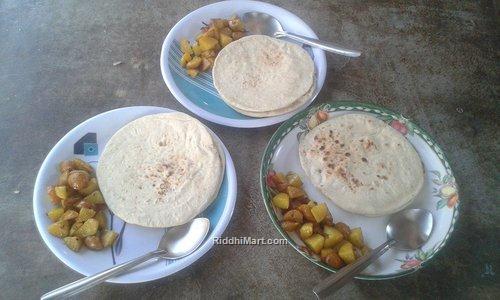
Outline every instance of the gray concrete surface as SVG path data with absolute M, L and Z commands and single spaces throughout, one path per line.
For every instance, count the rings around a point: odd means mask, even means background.
M 328 54 L 328 78 L 316 102 L 351 100 L 376 103 L 406 114 L 431 133 L 447 153 L 461 189 L 462 215 L 451 240 L 433 262 L 419 272 L 404 278 L 381 282 L 355 281 L 338 292 L 339 298 L 498 298 L 499 246 L 499 144 L 499 16 L 494 1 L 272 1 L 295 13 L 309 23 L 321 38 L 364 50 L 364 56 L 354 61 Z M 34 224 L 32 209 L 32 191 L 37 171 L 48 151 L 66 132 L 87 118 L 114 108 L 133 105 L 159 105 L 186 112 L 169 92 L 161 77 L 159 65 L 160 46 L 169 29 L 183 16 L 208 2 L 203 1 L 57 1 L 0 0 L 0 299 L 34 299 L 47 291 L 79 278 L 78 274 L 64 266 L 41 241 Z M 217 246 L 192 266 L 170 277 L 145 284 L 121 285 L 104 284 L 82 294 L 82 298 L 226 298 L 232 297 L 312 298 L 311 287 L 328 274 L 303 258 L 289 246 Z M 279 237 L 264 209 L 257 181 L 259 162 L 266 143 L 278 126 L 252 130 L 233 129 L 206 122 L 222 139 L 233 156 L 239 178 L 238 199 L 234 214 L 225 236 Z M 123 65 L 113 66 L 114 61 L 122 61 Z M 486 272 L 487 265 L 492 266 L 493 272 Z

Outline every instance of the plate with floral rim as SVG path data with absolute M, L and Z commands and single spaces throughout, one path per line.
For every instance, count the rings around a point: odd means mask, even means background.
M 47 231 L 47 227 L 51 223 L 47 216 L 47 212 L 53 207 L 46 193 L 46 187 L 57 181 L 58 175 L 57 166 L 63 160 L 77 157 L 89 163 L 95 168 L 98 162 L 100 152 L 114 133 L 128 123 L 142 116 L 175 111 L 166 108 L 147 106 L 135 106 L 116 109 L 102 113 L 87 120 L 77 126 L 65 135 L 52 149 L 43 162 L 36 179 L 33 196 L 33 204 L 35 223 L 42 238 L 47 246 L 64 264 L 85 276 L 91 275 L 109 268 L 116 264 L 122 263 L 142 255 L 157 248 L 158 243 L 166 229 L 158 228 L 148 228 L 127 223 L 111 213 L 107 210 L 107 218 L 110 229 L 120 234 L 114 245 L 101 251 L 92 251 L 84 248 L 79 252 L 73 252 L 66 247 L 62 240 L 51 235 Z M 108 282 L 119 283 L 136 283 L 154 280 L 171 275 L 192 264 L 207 252 L 213 245 L 214 238 L 220 237 L 229 223 L 235 206 L 237 187 L 236 177 L 234 165 L 230 155 L 220 139 L 209 129 L 224 152 L 225 160 L 225 169 L 224 178 L 217 196 L 211 205 L 199 215 L 210 219 L 210 229 L 207 237 L 200 247 L 189 256 L 175 260 L 153 260 L 138 267 L 121 276 L 109 279 Z
M 300 238 L 295 232 L 289 233 L 281 228 L 280 223 L 283 217 L 281 212 L 272 203 L 272 189 L 267 185 L 266 178 L 270 171 L 285 172 L 295 172 L 302 178 L 304 190 L 310 198 L 320 203 L 326 203 L 333 216 L 334 222 L 343 222 L 352 227 L 361 227 L 367 245 L 372 248 L 376 247 L 386 240 L 385 229 L 389 216 L 375 217 L 366 217 L 347 212 L 338 207 L 322 195 L 312 184 L 306 176 L 300 164 L 298 152 L 299 138 L 319 123 L 318 119 L 333 118 L 340 115 L 354 113 L 362 113 L 374 116 L 382 120 L 402 134 L 414 147 L 419 155 L 424 166 L 425 174 L 424 186 L 422 190 L 412 202 L 408 208 L 425 208 L 433 214 L 435 226 L 429 240 L 419 249 L 415 251 L 403 251 L 392 248 L 377 261 L 367 268 L 355 278 L 369 280 L 380 280 L 400 277 L 415 272 L 427 264 L 445 245 L 449 239 L 459 216 L 459 193 L 453 172 L 447 159 L 441 148 L 431 136 L 416 124 L 404 116 L 387 109 L 372 104 L 352 102 L 332 102 L 313 107 L 297 114 L 280 126 L 271 138 L 266 148 L 262 159 L 260 173 L 260 185 L 265 207 L 273 224 L 280 233 L 296 251 L 318 266 L 332 272 L 338 271 L 321 261 L 318 256 L 309 252 Z

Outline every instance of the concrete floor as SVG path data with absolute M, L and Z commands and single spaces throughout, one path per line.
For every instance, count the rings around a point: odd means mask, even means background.
M 326 82 L 316 102 L 351 100 L 376 103 L 407 115 L 432 134 L 448 155 L 461 189 L 462 213 L 451 241 L 427 267 L 409 277 L 381 282 L 354 281 L 338 292 L 337 296 L 347 298 L 494 298 L 500 295 L 498 279 L 499 266 L 499 143 L 499 16 L 493 1 L 425 1 L 371 1 L 272 1 L 300 16 L 323 38 L 364 50 L 364 57 L 354 60 L 328 54 L 328 72 Z M 64 266 L 41 241 L 34 224 L 32 209 L 32 191 L 37 171 L 48 151 L 69 130 L 87 118 L 114 108 L 135 105 L 158 105 L 186 112 L 169 92 L 160 75 L 159 60 L 161 43 L 171 27 L 187 13 L 209 2 L 204 1 L 71 1 L 1 0 L 0 5 L 0 204 L 0 299 L 34 299 L 47 291 L 79 278 L 79 274 Z M 312 298 L 311 287 L 328 273 L 317 268 L 288 246 L 217 246 L 192 266 L 170 277 L 149 283 L 124 286 L 105 284 L 81 294 L 82 298 L 223 298 L 235 297 Z M 257 182 L 259 162 L 267 141 L 278 126 L 252 130 L 234 129 L 204 122 L 220 136 L 233 156 L 239 178 L 238 201 L 232 220 L 224 235 L 279 238 L 264 209 Z M 490 264 L 495 275 L 485 271 Z M 113 66 L 114 61 L 123 61 L 121 66 Z

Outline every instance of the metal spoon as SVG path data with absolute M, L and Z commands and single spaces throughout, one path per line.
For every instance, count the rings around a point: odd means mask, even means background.
M 176 259 L 187 256 L 196 250 L 204 240 L 208 232 L 210 225 L 210 221 L 205 218 L 196 218 L 190 222 L 176 227 L 169 228 L 160 241 L 157 250 L 153 251 L 135 259 L 115 266 L 102 272 L 76 281 L 45 294 L 41 298 L 41 300 L 58 298 L 71 296 L 79 293 L 104 281 L 109 278 L 119 275 L 132 268 L 153 258 Z
M 266 35 L 277 38 L 286 37 L 295 41 L 338 54 L 351 57 L 360 57 L 361 52 L 354 50 L 350 50 L 336 44 L 302 36 L 285 31 L 279 21 L 275 18 L 265 13 L 257 12 L 247 12 L 242 15 L 242 20 L 245 25 L 245 29 L 251 33 L 249 34 L 259 34 Z
M 350 281 L 356 275 L 377 259 L 393 246 L 401 250 L 415 250 L 419 248 L 428 240 L 433 228 L 433 216 L 428 210 L 422 209 L 408 209 L 391 216 L 386 229 L 388 240 L 368 254 L 360 258 L 353 263 L 343 268 L 335 274 L 331 275 L 314 287 L 313 291 L 318 298 L 326 296 L 330 293 L 337 290 Z

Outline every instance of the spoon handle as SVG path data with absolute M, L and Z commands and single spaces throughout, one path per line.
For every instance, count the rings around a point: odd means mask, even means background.
M 86 277 L 64 286 L 56 289 L 41 296 L 42 300 L 66 297 L 74 295 L 79 293 L 102 282 L 111 277 L 116 276 L 138 265 L 151 259 L 159 256 L 165 252 L 162 250 L 156 250 L 127 262 L 117 265 L 111 268 L 91 276 Z
M 356 275 L 377 259 L 394 245 L 396 241 L 392 239 L 387 241 L 372 251 L 368 254 L 363 256 L 358 259 L 353 263 L 343 268 L 336 273 L 330 275 L 313 288 L 313 292 L 319 299 L 324 296 L 326 296 L 332 292 L 337 290 L 350 281 Z
M 278 38 L 283 37 L 287 37 L 298 42 L 305 44 L 331 52 L 342 55 L 352 57 L 359 57 L 361 54 L 361 52 L 354 50 L 347 49 L 333 43 L 327 42 L 312 38 L 305 37 L 300 35 L 298 35 L 284 31 L 279 31 L 274 34 L 274 37 Z

